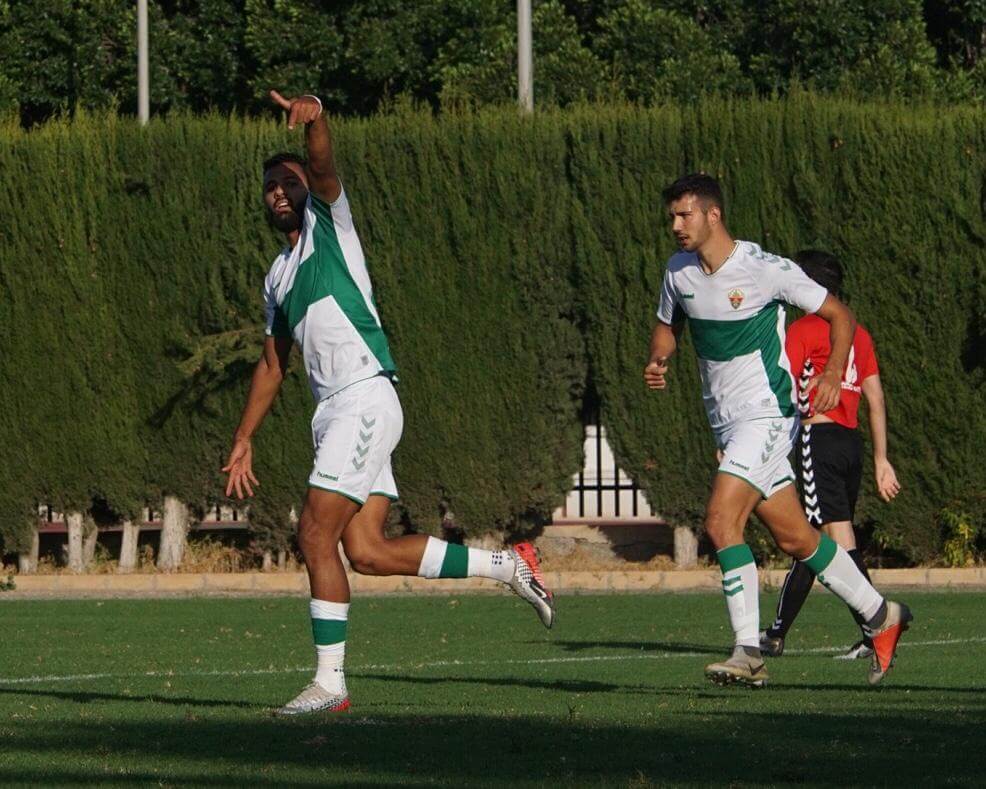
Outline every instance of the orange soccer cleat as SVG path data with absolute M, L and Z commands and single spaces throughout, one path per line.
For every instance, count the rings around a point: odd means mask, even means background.
M 887 617 L 882 627 L 871 633 L 873 651 L 868 678 L 869 684 L 878 685 L 893 665 L 897 646 L 904 631 L 908 629 L 913 617 L 909 609 L 906 605 L 887 600 Z
M 553 595 L 546 587 L 535 547 L 530 542 L 515 544 L 511 550 L 515 565 L 514 575 L 508 583 L 514 592 L 533 606 L 545 627 L 550 628 L 554 622 L 555 614 Z

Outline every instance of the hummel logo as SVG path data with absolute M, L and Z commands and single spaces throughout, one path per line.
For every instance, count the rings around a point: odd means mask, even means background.
M 688 294 L 682 293 L 681 296 L 684 299 L 693 299 L 696 295 L 693 293 Z
M 745 465 L 739 463 L 731 459 L 730 458 L 729 464 L 740 468 L 744 470 L 749 471 L 749 467 Z
M 333 475 L 325 474 L 320 471 L 316 471 L 316 475 L 320 478 L 327 479 L 334 481 L 338 481 L 338 477 Z

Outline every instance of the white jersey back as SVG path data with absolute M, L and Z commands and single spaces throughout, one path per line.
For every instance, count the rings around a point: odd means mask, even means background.
M 696 253 L 679 252 L 670 258 L 665 275 L 657 317 L 669 326 L 687 320 L 699 361 L 704 401 L 711 427 L 718 431 L 739 420 L 796 415 L 796 394 L 785 350 L 785 302 L 812 314 L 819 309 L 827 296 L 827 290 L 810 279 L 793 261 L 764 252 L 757 244 L 738 240 L 731 255 L 713 275 L 704 273 Z
M 268 335 L 292 336 L 301 350 L 310 385 L 316 401 L 324 400 L 350 384 L 384 373 L 393 376 L 396 370 L 372 295 L 372 289 L 360 242 L 356 233 L 345 191 L 331 205 L 310 193 L 305 207 L 302 230 L 295 248 L 285 250 L 273 263 L 265 281 L 266 331 Z

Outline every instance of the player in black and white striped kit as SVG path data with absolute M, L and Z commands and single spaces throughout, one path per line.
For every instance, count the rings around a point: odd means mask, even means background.
M 810 523 L 823 530 L 846 550 L 863 573 L 868 574 L 856 545 L 853 522 L 863 469 L 862 439 L 857 430 L 857 412 L 861 396 L 867 397 L 876 482 L 879 494 L 888 502 L 900 491 L 894 469 L 887 459 L 886 414 L 878 367 L 871 337 L 863 327 L 857 326 L 842 383 L 838 407 L 821 414 L 813 412 L 809 383 L 825 365 L 829 354 L 828 327 L 810 315 L 795 322 L 787 332 L 786 349 L 792 371 L 800 371 L 798 401 L 802 424 L 795 446 L 796 470 L 806 515 Z M 816 576 L 804 563 L 796 561 L 785 580 L 778 605 L 776 621 L 761 636 L 761 652 L 780 657 L 787 633 L 807 597 Z M 838 260 L 825 252 L 801 251 L 793 257 L 807 275 L 837 296 L 841 296 L 843 274 Z M 859 641 L 843 658 L 866 658 L 872 655 L 871 643 L 864 630 Z M 854 615 L 861 628 L 863 623 Z

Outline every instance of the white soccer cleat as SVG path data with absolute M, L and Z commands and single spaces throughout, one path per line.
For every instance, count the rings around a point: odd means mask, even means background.
M 532 544 L 526 542 L 515 545 L 510 551 L 515 563 L 514 574 L 508 584 L 515 593 L 533 606 L 544 626 L 551 629 L 555 616 L 553 596 L 546 586 L 540 569 L 536 550 Z
M 276 711 L 276 715 L 297 715 L 318 712 L 318 711 L 341 712 L 346 710 L 351 706 L 345 686 L 341 693 L 332 693 L 313 680 L 292 700 Z
M 757 688 L 763 688 L 767 683 L 769 678 L 762 658 L 748 656 L 742 646 L 736 646 L 731 657 L 724 661 L 713 663 L 706 667 L 705 674 L 713 683 L 722 686 L 737 684 Z

